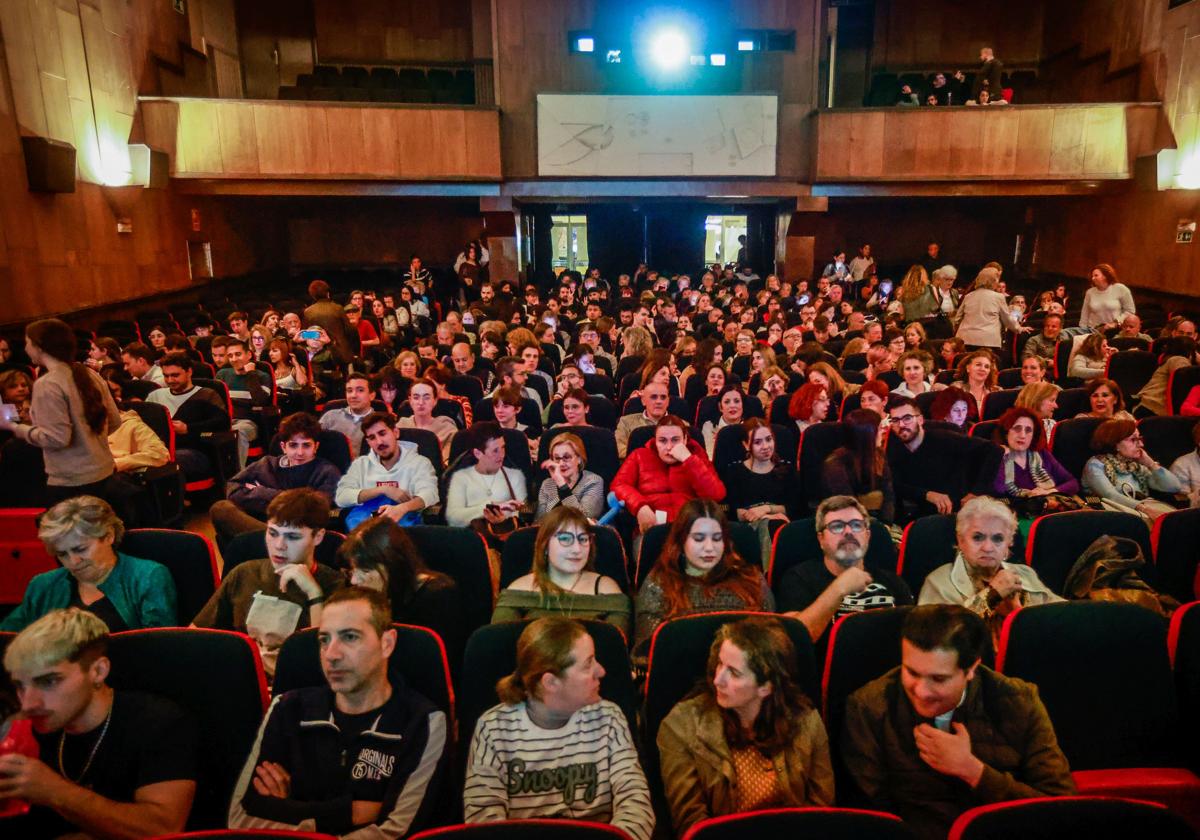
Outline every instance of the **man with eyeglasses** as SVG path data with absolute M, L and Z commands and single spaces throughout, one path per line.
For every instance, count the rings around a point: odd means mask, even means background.
M 893 395 L 886 406 L 890 420 L 887 456 L 899 505 L 898 514 L 904 521 L 924 515 L 952 513 L 965 502 L 977 495 L 987 495 L 999 468 L 1002 449 L 989 441 L 939 429 L 925 430 L 922 411 L 912 398 Z
M 904 581 L 893 573 L 881 568 L 867 568 L 864 561 L 870 540 L 870 519 L 865 508 L 852 496 L 840 495 L 827 498 L 818 507 L 815 520 L 817 537 L 823 557 L 821 562 L 801 562 L 787 571 L 780 582 L 777 604 L 779 611 L 797 618 L 803 623 L 818 646 L 823 649 L 827 641 L 827 632 L 833 621 L 846 614 L 913 604 L 913 596 Z

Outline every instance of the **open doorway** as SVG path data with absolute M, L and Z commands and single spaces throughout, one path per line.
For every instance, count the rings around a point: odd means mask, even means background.
M 566 270 L 584 271 L 589 265 L 586 215 L 552 215 L 551 233 L 552 265 L 555 276 Z
M 738 238 L 746 236 L 748 227 L 747 215 L 708 215 L 705 224 L 705 264 L 719 263 L 723 264 L 737 262 L 739 250 L 742 246 Z

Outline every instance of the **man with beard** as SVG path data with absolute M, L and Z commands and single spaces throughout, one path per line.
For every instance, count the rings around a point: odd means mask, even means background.
M 778 610 L 801 620 L 821 650 L 827 642 L 827 631 L 835 619 L 849 613 L 914 604 L 912 594 L 903 580 L 885 569 L 865 566 L 864 561 L 870 539 L 870 519 L 864 507 L 852 496 L 839 495 L 827 498 L 818 507 L 815 518 L 817 537 L 823 556 L 822 561 L 801 562 L 787 571 L 781 580 L 777 602 Z

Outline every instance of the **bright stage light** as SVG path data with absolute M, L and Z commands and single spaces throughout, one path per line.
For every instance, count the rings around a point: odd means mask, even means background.
M 595 48 L 595 43 L 593 37 L 581 37 L 577 39 L 576 44 L 577 51 L 581 53 L 592 53 Z
M 713 66 L 725 66 L 727 58 L 724 53 L 714 53 L 709 56 L 709 63 Z
M 737 42 L 737 47 L 738 51 L 754 51 L 756 46 L 754 41 L 749 39 L 742 39 Z
M 682 32 L 676 29 L 669 28 L 662 30 L 652 37 L 650 48 L 650 53 L 654 61 L 663 69 L 672 70 L 682 65 L 689 56 L 689 48 L 687 40 Z

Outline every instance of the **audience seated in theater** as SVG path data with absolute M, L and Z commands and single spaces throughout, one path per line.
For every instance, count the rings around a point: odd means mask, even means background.
M 352 586 L 331 595 L 319 623 L 320 656 L 326 684 L 287 692 L 271 706 L 234 790 L 228 825 L 240 829 L 314 830 L 342 835 L 396 840 L 429 825 L 438 788 L 448 762 L 449 725 L 446 714 L 388 672 L 388 661 L 397 651 L 390 607 L 381 592 Z
M 44 367 L 47 371 L 34 382 L 28 423 L 0 416 L 0 432 L 11 432 L 16 439 L 41 450 L 46 478 L 46 500 L 51 504 L 81 493 L 115 497 L 111 480 L 116 467 L 106 437 L 120 426 L 119 413 L 108 389 L 98 374 L 76 360 L 76 337 L 69 325 L 59 319 L 42 319 L 29 324 L 25 329 L 26 351 L 33 365 Z
M 632 629 L 632 607 L 629 596 L 622 592 L 616 581 L 594 571 L 597 540 L 594 529 L 586 516 L 575 507 L 559 506 L 542 518 L 534 547 L 532 572 L 516 579 L 500 593 L 491 619 L 493 623 L 551 616 L 598 620 L 614 624 L 628 640 Z
M 823 500 L 816 513 L 815 526 L 823 558 L 798 563 L 787 570 L 779 584 L 778 610 L 803 622 L 813 640 L 823 649 L 827 639 L 827 631 L 836 619 L 851 613 L 913 604 L 914 599 L 906 583 L 891 571 L 863 565 L 871 537 L 869 513 L 852 495 L 833 495 Z
M 957 428 L 958 432 L 966 433 L 974 422 L 979 420 L 978 414 L 973 413 L 974 399 L 965 391 L 961 388 L 956 386 L 948 386 L 938 391 L 930 406 L 930 419 L 937 422 L 949 424 Z
M 553 437 L 548 450 L 549 456 L 542 466 L 548 473 L 539 490 L 535 520 L 540 521 L 552 510 L 560 506 L 578 509 L 589 519 L 596 520 L 603 514 L 606 505 L 603 478 L 586 470 L 587 457 L 583 442 L 576 434 L 565 432 Z
M 797 427 L 801 433 L 809 426 L 826 420 L 831 404 L 831 396 L 828 386 L 813 380 L 812 375 L 820 373 L 810 368 L 810 380 L 794 392 L 788 405 L 788 414 L 796 423 Z
M 541 398 L 537 391 L 528 385 L 529 372 L 522 359 L 512 356 L 505 356 L 496 361 L 496 374 L 494 382 L 495 387 L 489 397 L 493 396 L 499 389 L 514 386 L 519 389 L 523 398 L 531 400 L 537 407 L 538 413 L 541 414 L 543 408 Z
M 955 560 L 934 570 L 926 578 L 918 599 L 920 604 L 958 604 L 985 618 L 996 640 L 1007 615 L 1019 608 L 1064 600 L 1043 583 L 1032 568 L 1022 563 L 1006 562 L 1018 525 L 1016 516 L 1008 506 L 991 497 L 978 497 L 964 503 L 956 518 L 957 550 Z
M 1044 440 L 1048 441 L 1056 423 L 1054 416 L 1058 406 L 1057 400 L 1062 388 L 1052 383 L 1040 382 L 1025 385 L 1019 390 L 1014 406 L 1028 409 L 1038 418 L 1043 427 L 1044 435 Z
M 616 704 L 600 698 L 599 687 L 605 671 L 596 659 L 593 640 L 580 623 L 563 617 L 542 617 L 527 625 L 517 642 L 516 670 L 496 684 L 500 702 L 480 718 L 471 739 L 463 800 L 466 824 L 530 818 L 567 818 L 609 823 L 635 840 L 650 840 L 656 820 L 645 778 L 624 714 Z
M 258 427 L 254 421 L 255 410 L 272 406 L 272 386 L 270 374 L 258 369 L 246 343 L 235 339 L 228 343 L 226 349 L 227 366 L 217 371 L 216 378 L 226 384 L 233 408 L 234 416 L 231 426 L 237 436 L 239 467 L 245 469 L 249 444 L 258 438 Z
M 1109 346 L 1105 337 L 1102 333 L 1092 333 L 1084 338 L 1073 351 L 1069 359 L 1068 368 L 1068 375 L 1073 378 L 1084 380 L 1090 380 L 1105 375 L 1109 357 L 1117 352 L 1116 348 Z
M 897 499 L 907 514 L 918 516 L 934 513 L 950 514 L 971 496 L 989 493 L 998 463 L 998 451 L 992 454 L 990 443 L 943 430 L 925 430 L 923 415 L 914 401 L 908 398 L 893 397 L 888 408 L 890 419 L 887 452 Z
M 751 610 L 774 611 L 774 598 L 760 569 L 747 563 L 736 551 L 729 533 L 729 525 L 721 506 L 715 500 L 697 499 L 684 504 L 674 521 L 662 549 L 636 597 L 634 651 L 644 654 L 654 631 L 662 622 L 685 615 L 731 610 Z
M 719 415 L 716 421 L 710 420 L 705 421 L 701 430 L 705 442 L 706 454 L 712 459 L 717 433 L 722 429 L 728 426 L 743 424 L 744 416 L 744 403 L 745 395 L 738 385 L 727 384 L 720 392 L 717 403 Z
M 149 382 L 161 387 L 165 384 L 162 370 L 156 362 L 157 355 L 153 349 L 141 342 L 133 342 L 125 346 L 122 352 L 122 362 L 127 372 L 134 378 Z
M 824 496 L 846 495 L 854 497 L 873 515 L 887 523 L 895 522 L 895 496 L 891 472 L 880 438 L 882 415 L 874 410 L 863 408 L 850 412 L 842 424 L 845 430 L 846 442 L 826 457 L 821 472 L 821 491 Z
M 689 438 L 686 423 L 673 415 L 667 415 L 657 422 L 654 437 L 643 446 L 629 454 L 614 477 L 611 488 L 616 497 L 625 504 L 626 510 L 637 519 L 638 530 L 642 533 L 662 521 L 674 521 L 682 506 L 689 500 L 700 499 L 718 501 L 725 497 L 726 489 L 700 444 Z
M 320 417 L 320 425 L 322 429 L 339 432 L 345 435 L 349 441 L 352 454 L 357 454 L 361 449 L 364 434 L 361 426 L 362 420 L 374 411 L 372 404 L 376 398 L 376 390 L 373 380 L 365 373 L 350 373 L 345 380 L 345 406 L 327 409 Z
M 1120 328 L 1116 337 L 1124 339 L 1133 339 L 1144 341 L 1148 346 L 1153 341 L 1152 337 L 1142 331 L 1142 319 L 1134 313 L 1130 312 L 1123 317 L 1120 323 Z
M 445 502 L 445 515 L 448 526 L 467 527 L 475 520 L 483 519 L 492 527 L 509 527 L 511 523 L 526 506 L 527 488 L 524 474 L 517 468 L 504 466 L 506 454 L 506 443 L 500 428 L 495 422 L 477 422 L 470 431 L 472 448 L 471 453 L 475 460 L 473 465 L 456 470 L 451 477 Z
M 432 431 L 437 437 L 442 450 L 443 459 L 448 460 L 451 440 L 459 428 L 449 417 L 432 414 L 438 399 L 438 385 L 430 379 L 424 378 L 413 382 L 409 388 L 407 401 L 412 411 L 411 416 L 398 418 L 397 428 L 412 428 Z
M 1184 492 L 1188 494 L 1190 507 L 1200 507 L 1200 423 L 1196 423 L 1192 429 L 1192 438 L 1196 446 L 1194 450 L 1178 457 L 1171 465 L 1170 470 L 1180 482 Z
M 122 366 L 121 351 L 120 345 L 115 339 L 105 336 L 99 336 L 92 341 L 88 350 L 88 356 L 84 363 L 98 372 L 104 365 L 112 363 Z M 0 362 L 6 361 L 0 357 Z
M 231 422 L 225 402 L 213 389 L 193 385 L 193 362 L 184 353 L 166 355 L 162 366 L 168 387 L 155 390 L 147 397 L 147 401 L 165 406 L 171 414 L 176 439 L 175 458 L 189 481 L 204 478 L 212 474 L 213 466 L 202 436 L 207 433 L 231 431 Z
M 1083 485 L 1089 493 L 1099 496 L 1105 508 L 1138 515 L 1150 522 L 1175 509 L 1172 505 L 1150 496 L 1151 491 L 1167 494 L 1183 493 L 1185 488 L 1171 471 L 1157 462 L 1145 449 L 1141 433 L 1133 420 L 1107 420 L 1099 425 L 1092 434 L 1091 447 L 1096 454 L 1086 462 L 1083 475 Z
M 95 614 L 114 632 L 177 625 L 176 590 L 170 572 L 160 563 L 131 556 L 117 550 L 126 528 L 107 502 L 94 496 L 82 495 L 60 502 L 41 515 L 38 526 L 38 536 L 48 553 L 61 563 L 61 567 L 37 575 L 28 584 L 21 603 L 0 622 L 0 630 L 17 632 L 49 612 L 69 607 L 77 607 Z
M 1050 370 L 1048 361 L 1041 356 L 1031 355 L 1024 358 L 1021 363 L 1020 372 L 1021 381 L 1023 385 L 1048 381 Z
M 1127 286 L 1119 282 L 1115 271 L 1110 264 L 1099 264 L 1093 268 L 1090 277 L 1091 288 L 1087 290 L 1084 296 L 1079 324 L 1080 328 L 1095 329 L 1105 331 L 1118 328 L 1126 314 L 1137 314 L 1131 292 Z
M 981 663 L 988 632 L 984 623 L 971 612 L 958 606 L 934 605 L 916 607 L 906 616 L 901 633 L 901 665 L 854 692 L 847 701 L 842 757 L 867 806 L 896 813 L 921 840 L 941 840 L 959 814 L 972 807 L 1017 799 L 1075 794 L 1075 788 L 1065 756 L 1058 746 L 1051 722 L 1034 685 L 999 674 Z
M 1025 407 L 1017 406 L 1007 410 L 999 419 L 994 438 L 1004 449 L 1000 469 L 996 476 L 993 489 L 994 495 L 1007 500 L 1020 515 L 1029 517 L 1056 511 L 1077 509 L 1083 505 L 1076 497 L 1080 490 L 1079 481 L 1060 464 L 1045 445 L 1046 438 L 1043 425 L 1036 413 Z
M 827 733 L 816 709 L 800 687 L 794 645 L 777 619 L 753 616 L 725 624 L 718 631 L 710 649 L 705 682 L 675 706 L 663 721 L 657 736 L 664 790 L 676 836 L 682 836 L 693 824 L 710 817 L 780 807 L 833 806 L 834 780 Z
M 957 362 L 956 380 L 951 384 L 970 397 L 969 416 L 974 422 L 982 417 L 983 402 L 987 394 L 999 390 L 998 373 L 994 353 L 987 349 L 978 349 L 968 353 Z
M 1194 338 L 1176 336 L 1167 339 L 1164 343 L 1160 357 L 1160 363 L 1149 380 L 1136 395 L 1139 403 L 1134 413 L 1135 417 L 1170 414 L 1167 404 L 1167 389 L 1171 372 L 1177 369 L 1200 363 L 1200 355 L 1197 351 L 1197 344 Z
M 564 423 L 557 425 L 574 426 L 588 426 L 592 425 L 589 420 L 590 404 L 589 396 L 586 391 L 581 388 L 575 388 L 566 392 L 561 400 Z M 550 428 L 549 433 L 554 434 L 555 427 Z
M 746 459 L 727 468 L 723 482 L 727 489 L 725 500 L 729 513 L 739 521 L 748 523 L 761 530 L 760 537 L 769 544 L 771 533 L 768 526 L 771 521 L 785 522 L 789 520 L 788 510 L 796 504 L 796 477 L 794 466 L 779 455 L 773 427 L 762 418 L 751 418 L 745 422 L 745 438 L 743 442 L 746 452 Z
M 373 411 L 362 420 L 362 429 L 370 451 L 354 460 L 336 485 L 335 502 L 340 509 L 355 509 L 347 515 L 347 523 L 353 525 L 370 515 L 385 516 L 405 526 L 421 524 L 421 514 L 426 508 L 436 505 L 440 500 L 437 474 L 430 460 L 419 453 L 417 443 L 399 440 L 394 415 Z
M 234 537 L 240 534 L 265 530 L 268 505 L 282 491 L 304 487 L 312 488 L 325 496 L 332 506 L 341 475 L 337 468 L 319 455 L 320 428 L 315 418 L 306 413 L 297 413 L 284 418 L 279 427 L 278 437 L 281 443 L 282 454 L 264 456 L 239 472 L 225 485 L 226 499 L 215 502 L 209 511 L 219 545 L 223 548 Z
M 425 372 L 425 379 L 433 383 L 436 388 L 436 400 L 444 400 L 457 403 L 462 411 L 464 427 L 469 427 L 474 423 L 473 407 L 467 397 L 450 393 L 448 385 L 453 375 L 449 369 L 442 364 L 429 366 Z
M 48 613 L 23 630 L 7 647 L 3 662 L 20 700 L 22 718 L 12 726 L 31 733 L 38 749 L 35 757 L 12 751 L 0 756 L 0 802 L 10 805 L 22 799 L 31 806 L 26 814 L 4 819 L 5 836 L 13 838 L 88 837 L 152 837 L 184 831 L 196 789 L 198 740 L 194 722 L 172 702 L 141 691 L 112 689 L 107 683 L 112 667 L 106 652 L 110 630 L 97 615 L 70 607 Z
M 514 429 L 529 434 L 529 426 L 518 421 L 518 415 L 524 402 L 521 392 L 516 386 L 508 386 L 497 389 L 491 397 L 491 401 L 496 422 L 503 429 Z
M 330 508 L 326 497 L 308 487 L 280 492 L 268 506 L 265 541 L 268 558 L 241 563 L 224 577 L 220 586 L 193 621 L 193 626 L 234 631 L 248 634 L 258 646 L 268 678 L 273 678 L 279 648 L 293 632 L 319 622 L 324 601 L 329 594 L 342 585 L 344 576 L 338 571 L 317 563 L 314 557 L 315 547 L 324 539 Z
M 1118 384 L 1112 380 L 1101 377 L 1089 381 L 1085 387 L 1089 397 L 1090 411 L 1077 414 L 1078 418 L 1118 419 L 1134 421 L 1133 415 L 1126 411 L 1124 397 Z
M 304 365 L 300 364 L 295 354 L 293 346 L 287 339 L 279 338 L 272 338 L 268 345 L 267 360 L 274 372 L 276 387 L 283 391 L 297 391 L 305 388 L 308 384 L 307 372 Z

